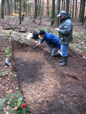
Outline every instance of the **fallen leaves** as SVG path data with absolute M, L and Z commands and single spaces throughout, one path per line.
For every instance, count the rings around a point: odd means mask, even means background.
M 4 76 L 9 75 L 10 71 L 11 73 L 10 69 L 5 70 L 1 71 L 0 72 L 0 76 Z
M 10 89 L 8 88 L 7 86 L 6 90 Z
M 10 37 L 10 35 L 7 35 L 7 37 Z
M 5 111 L 5 114 L 9 114 L 9 112 Z
M 0 62 L 0 65 L 2 65 L 2 62 Z
M 6 90 L 5 93 L 9 94 L 13 92 L 13 90 Z
M 2 54 L 2 52 L 0 52 L 1 56 Z
M 16 107 L 12 109 L 14 110 L 17 110 L 18 108 L 18 106 L 14 106 Z

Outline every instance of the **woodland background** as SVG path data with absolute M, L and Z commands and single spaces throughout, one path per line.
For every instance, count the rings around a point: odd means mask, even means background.
M 44 16 L 48 18 L 50 18 L 51 22 L 51 26 L 52 25 L 58 26 L 59 25 L 59 21 L 57 17 L 56 19 L 57 14 L 62 10 L 64 10 L 68 13 L 70 14 L 72 19 L 78 18 L 83 25 L 86 18 L 86 0 L 1 0 L 1 18 L 4 18 L 4 15 L 14 15 L 19 16 L 20 22 L 21 25 L 21 20 L 24 16 L 25 15 L 30 16 L 34 18 L 40 18 L 40 22 L 43 16 Z
M 86 114 L 86 0 L 0 0 L 0 114 L 22 114 L 22 103 L 26 103 L 27 106 L 26 109 L 27 114 Z M 69 55 L 68 61 L 68 65 L 64 67 L 59 67 L 59 63 L 60 57 L 52 58 L 48 53 L 47 47 L 45 43 L 40 47 L 34 49 L 35 44 L 39 42 L 40 38 L 35 40 L 31 38 L 29 40 L 27 36 L 34 31 L 38 32 L 43 29 L 47 32 L 50 32 L 58 36 L 58 34 L 54 28 L 59 26 L 59 20 L 57 16 L 61 10 L 64 10 L 71 15 L 71 19 L 73 23 L 73 42 L 70 43 L 68 51 Z M 10 67 L 5 64 L 6 58 L 8 58 L 12 66 Z

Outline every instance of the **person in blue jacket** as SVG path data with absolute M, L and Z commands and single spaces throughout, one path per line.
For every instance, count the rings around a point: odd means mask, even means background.
M 40 30 L 39 34 L 42 39 L 41 40 L 38 44 L 36 44 L 37 47 L 42 43 L 45 41 L 49 49 L 49 54 L 50 52 L 51 56 L 55 57 L 53 56 L 60 56 L 60 54 L 58 52 L 59 48 L 60 50 L 60 45 L 59 38 L 53 34 L 52 33 L 48 33 L 43 30 Z

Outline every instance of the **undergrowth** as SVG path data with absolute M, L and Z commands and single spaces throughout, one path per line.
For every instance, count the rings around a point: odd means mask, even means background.
M 23 102 L 23 98 L 20 92 L 16 92 L 15 94 L 8 94 L 6 98 L 3 97 L 3 95 L 0 101 L 0 114 L 3 113 L 3 114 L 7 112 L 10 114 L 23 114 L 22 104 Z M 26 112 L 29 112 L 28 108 L 26 106 Z

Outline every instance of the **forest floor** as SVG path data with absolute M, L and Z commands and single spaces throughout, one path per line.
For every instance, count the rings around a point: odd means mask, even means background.
M 39 25 L 39 20 L 34 21 L 29 18 L 25 18 L 22 24 L 18 25 L 19 21 L 18 18 L 11 16 L 10 17 L 6 16 L 5 15 L 5 19 L 0 19 L 0 97 L 5 97 L 10 93 L 12 94 L 18 92 L 16 91 L 21 91 L 24 101 L 29 109 L 31 114 L 86 114 L 86 50 L 81 49 L 86 47 L 86 39 L 78 38 L 78 36 L 74 39 L 74 43 L 75 43 L 75 41 L 77 46 L 72 47 L 71 44 L 68 50 L 69 55 L 68 62 L 67 66 L 63 66 L 63 67 L 59 66 L 59 60 L 63 58 L 60 57 L 51 57 L 48 51 L 47 45 L 44 42 L 40 47 L 36 48 L 33 48 L 38 40 L 28 39 L 27 38 L 28 32 L 35 30 L 45 29 L 47 31 L 51 32 L 55 29 L 52 27 L 50 27 L 50 22 L 46 19 L 41 22 L 41 25 Z M 14 57 L 15 69 L 15 71 L 9 71 L 13 68 L 6 67 L 3 63 L 4 63 L 6 58 L 5 51 L 6 47 L 9 46 L 9 35 L 11 31 L 12 36 Z M 81 24 L 76 21 L 73 21 L 74 28 L 74 32 L 80 33 L 82 38 L 82 31 L 85 35 L 86 33 L 86 28 L 84 28 Z M 8 112 L 7 106 L 5 109 L 5 112 Z M 27 31 L 24 33 L 22 33 L 18 31 Z M 83 48 L 79 48 L 80 46 Z M 10 113 L 5 113 L 8 114 Z

